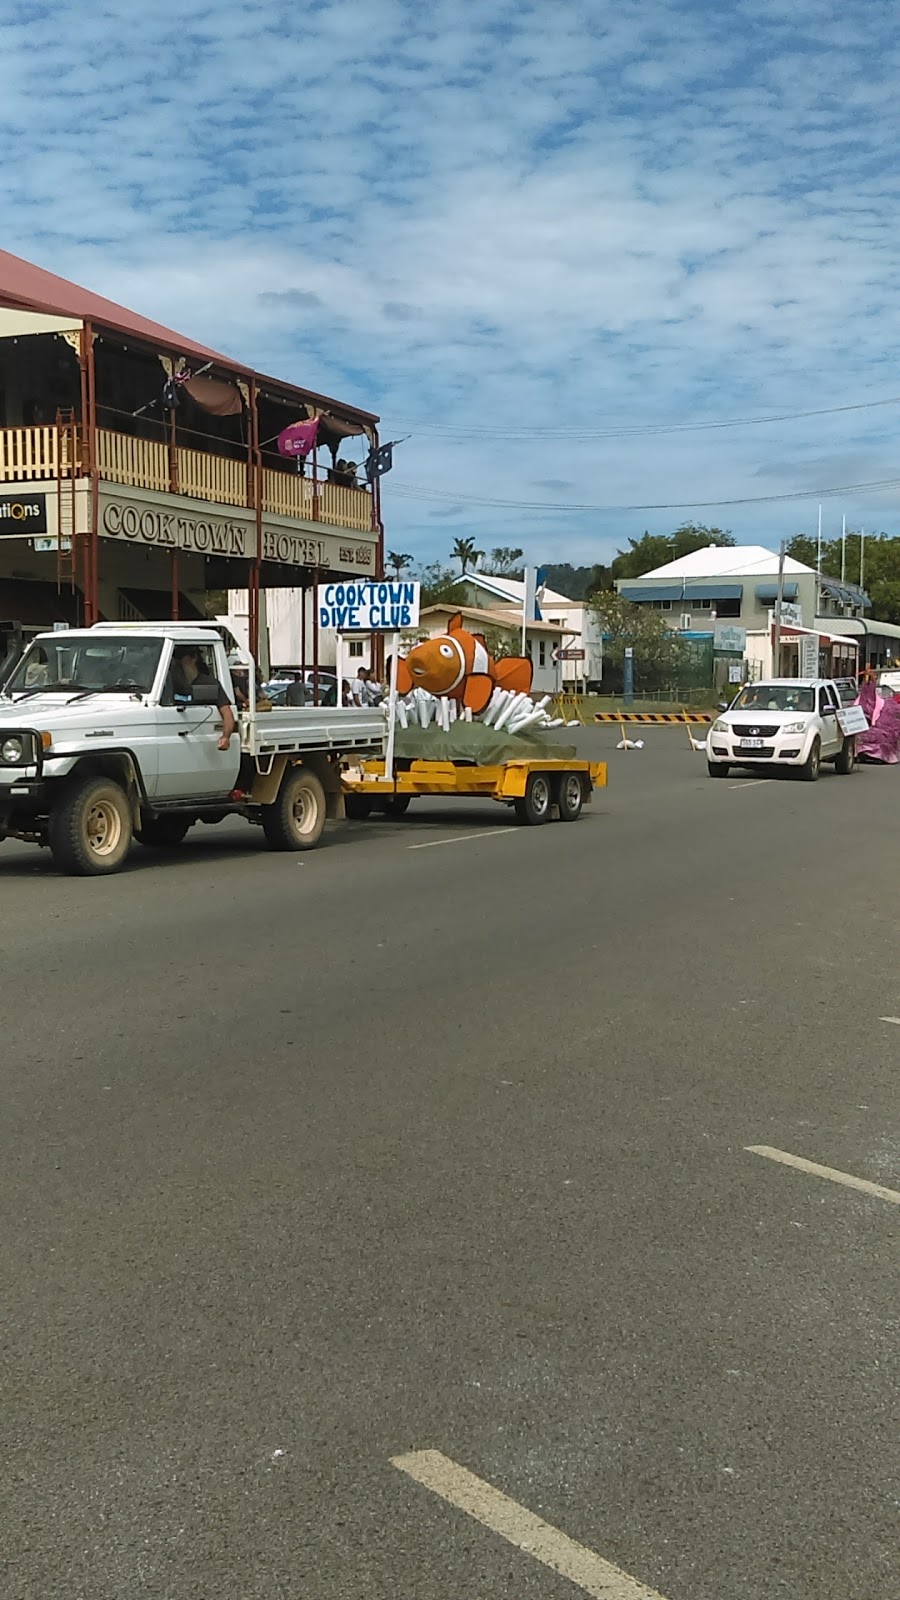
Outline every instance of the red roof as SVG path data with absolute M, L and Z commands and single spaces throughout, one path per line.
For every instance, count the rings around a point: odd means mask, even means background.
M 216 361 L 249 376 L 249 370 L 227 357 L 50 272 L 0 249 L 0 299 L 5 303 L 56 315 L 69 316 L 101 324 L 117 331 L 160 344 L 176 352 Z
M 377 415 L 281 380 L 266 378 L 219 352 L 213 350 L 8 252 L 0 250 L 0 304 L 86 320 L 119 333 L 148 341 L 177 355 L 194 356 L 246 377 L 252 376 L 276 387 L 298 393 L 351 417 L 361 417 L 375 424 Z

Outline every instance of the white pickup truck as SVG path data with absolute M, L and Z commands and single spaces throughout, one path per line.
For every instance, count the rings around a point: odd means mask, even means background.
M 222 704 L 236 705 L 224 639 L 212 625 L 175 623 L 103 624 L 87 630 L 66 630 L 37 635 L 6 681 L 0 699 L 0 835 L 48 845 L 59 869 L 77 875 L 108 874 L 122 868 L 134 838 L 147 847 L 174 847 L 197 820 L 212 824 L 234 814 L 261 825 L 267 844 L 275 850 L 303 850 L 318 843 L 327 817 L 344 817 L 341 758 L 383 754 L 386 724 L 380 710 L 323 708 L 256 709 L 253 667 L 248 671 L 248 704 L 237 708 L 237 730 L 226 740 Z
M 838 774 L 849 774 L 855 765 L 855 736 L 844 734 L 839 717 L 845 710 L 837 683 L 827 679 L 775 679 L 745 685 L 732 703 L 713 724 L 707 742 L 708 768 L 711 777 L 726 777 L 732 765 L 757 769 L 787 766 L 808 782 L 817 780 L 823 762 L 832 762 Z

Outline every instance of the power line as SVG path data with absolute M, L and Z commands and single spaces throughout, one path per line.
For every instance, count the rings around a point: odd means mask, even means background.
M 398 483 L 391 485 L 392 493 L 399 498 L 414 500 L 427 500 L 497 509 L 562 512 L 626 512 L 637 511 L 710 509 L 744 505 L 822 499 L 852 493 L 876 492 L 900 486 L 900 477 L 859 483 L 775 494 L 715 500 L 666 503 L 609 504 L 585 503 L 558 503 L 479 497 L 418 485 Z
M 900 404 L 900 396 L 871 401 L 785 413 L 687 423 L 651 424 L 628 427 L 591 429 L 585 430 L 536 428 L 534 424 L 514 429 L 491 425 L 489 429 L 468 429 L 456 425 L 400 418 L 396 420 L 396 426 L 407 426 L 443 437 L 463 439 L 481 439 L 488 430 L 491 438 L 512 440 L 533 437 L 537 431 L 542 439 L 558 439 L 576 443 L 596 440 L 690 432 L 699 432 L 760 425 L 860 411 Z

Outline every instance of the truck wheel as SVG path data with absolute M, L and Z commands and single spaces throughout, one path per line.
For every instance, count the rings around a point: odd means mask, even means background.
M 717 761 L 716 762 L 708 761 L 708 775 L 712 778 L 727 778 L 730 771 L 730 767 L 728 763 Z
M 277 797 L 273 804 L 262 808 L 262 826 L 269 848 L 281 851 L 295 851 L 313 848 L 318 843 L 324 828 L 326 816 L 326 803 L 324 790 L 318 777 L 311 771 L 303 767 L 291 767 L 286 772 Z
M 835 772 L 841 775 L 848 775 L 854 771 L 856 757 L 855 738 L 851 736 L 844 739 L 842 747 L 835 760 Z
M 558 798 L 559 820 L 563 822 L 572 822 L 578 819 L 582 810 L 584 795 L 582 781 L 580 775 L 576 773 L 564 773 L 560 779 Z
M 524 796 L 515 801 L 516 816 L 519 822 L 529 825 L 540 825 L 548 821 L 552 804 L 552 794 L 549 776 L 541 772 L 531 773 L 528 779 Z
M 810 753 L 806 761 L 798 770 L 799 777 L 804 781 L 813 782 L 818 779 L 821 765 L 821 741 L 816 737 L 811 748 Z
M 177 815 L 164 815 L 145 819 L 135 834 L 137 841 L 145 847 L 156 848 L 173 848 L 182 842 L 192 824 L 192 819 Z
M 132 840 L 132 818 L 127 796 L 117 783 L 102 777 L 87 777 L 74 781 L 60 797 L 50 815 L 48 828 L 50 849 L 55 863 L 65 873 L 82 876 L 110 874 L 120 869 L 128 854 Z

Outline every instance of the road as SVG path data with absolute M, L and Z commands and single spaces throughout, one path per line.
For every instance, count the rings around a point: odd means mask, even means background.
M 892 1600 L 898 1591 L 897 1245 L 900 1205 L 749 1152 L 764 1145 L 900 1190 L 900 1032 L 896 961 L 899 772 L 872 768 L 817 783 L 709 779 L 681 730 L 661 729 L 641 752 L 616 753 L 611 730 L 584 736 L 610 753 L 611 784 L 577 826 L 517 829 L 495 807 L 423 804 L 400 824 L 349 824 L 306 857 L 268 855 L 253 830 L 196 828 L 178 853 L 141 855 L 114 880 L 63 880 L 43 853 L 7 842 L 0 854 L 5 943 L 0 1142 L 3 1451 L 0 1592 L 8 1600 L 578 1600 L 578 1585 L 391 1464 L 411 1452 L 437 1451 L 667 1600 Z

